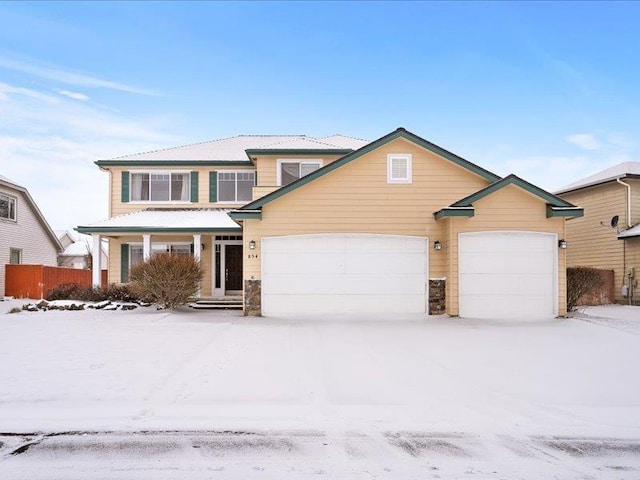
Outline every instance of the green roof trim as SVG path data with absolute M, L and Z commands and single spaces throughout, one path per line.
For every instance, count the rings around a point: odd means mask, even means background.
M 546 218 L 557 217 L 571 217 L 571 218 L 584 216 L 584 209 L 577 207 L 555 207 L 551 205 L 547 204 L 546 213 Z
M 571 207 L 576 208 L 574 205 L 526 181 L 515 175 L 512 174 L 504 178 L 495 182 L 473 194 L 456 202 L 451 205 L 453 207 L 463 207 L 472 206 L 473 203 L 509 185 L 515 185 L 530 193 L 539 197 L 544 200 L 553 207 Z
M 281 149 L 273 148 L 267 149 L 253 148 L 245 150 L 246 153 L 249 157 L 261 155 L 345 155 L 354 151 L 352 149 L 329 149 L 331 148 L 323 149 Z
M 261 219 L 263 213 L 259 210 L 257 211 L 233 211 L 228 213 L 229 217 L 236 221 L 238 220 L 253 219 Z
M 213 228 L 203 227 L 205 228 L 191 228 L 181 227 L 177 228 L 167 227 L 104 227 L 78 226 L 75 230 L 81 233 L 92 234 L 92 233 L 101 234 L 124 233 L 190 233 L 195 234 L 199 233 L 222 232 L 231 232 L 242 231 L 241 227 Z
M 450 208 L 447 207 L 433 213 L 436 220 L 447 217 L 473 217 L 475 214 L 475 209 L 472 207 L 454 208 Z
M 230 160 L 228 161 L 222 160 L 141 160 L 99 160 L 93 163 L 100 167 L 117 166 L 139 167 L 158 166 L 214 166 L 241 166 L 254 167 L 254 164 L 249 160 Z
M 242 207 L 242 209 L 251 210 L 257 209 L 270 202 L 312 181 L 327 174 L 348 163 L 359 158 L 372 151 L 398 138 L 402 138 L 414 143 L 476 174 L 489 181 L 494 182 L 500 179 L 499 176 L 452 153 L 410 132 L 403 128 L 399 128 L 394 131 L 372 142 L 357 150 L 352 152 L 333 162 L 263 197 Z

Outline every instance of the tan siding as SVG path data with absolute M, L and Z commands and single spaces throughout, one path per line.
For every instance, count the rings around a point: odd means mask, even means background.
M 499 231 L 526 231 L 555 233 L 559 239 L 565 236 L 565 220 L 561 218 L 546 218 L 546 203 L 538 197 L 534 196 L 515 186 L 508 186 L 474 203 L 475 216 L 470 218 L 458 217 L 447 220 L 450 224 L 449 245 L 451 252 L 457 252 L 458 246 L 458 234 L 470 232 Z M 447 306 L 449 315 L 458 315 L 458 256 L 453 254 L 450 261 L 449 278 L 447 282 Z M 559 289 L 558 304 L 558 314 L 562 316 L 566 315 L 566 266 L 565 251 L 559 249 L 558 258 L 558 285 Z

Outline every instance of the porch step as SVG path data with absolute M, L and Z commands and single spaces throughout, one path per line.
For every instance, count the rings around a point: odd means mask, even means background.
M 243 310 L 243 302 L 242 297 L 223 297 L 225 298 L 213 299 L 200 299 L 196 301 L 189 304 L 190 307 L 194 309 L 214 309 Z

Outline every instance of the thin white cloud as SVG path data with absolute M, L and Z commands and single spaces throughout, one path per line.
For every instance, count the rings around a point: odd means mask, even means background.
M 87 102 L 86 101 L 90 100 L 90 97 L 82 93 L 65 90 L 57 89 L 59 90 L 56 90 L 59 94 L 75 100 L 83 101 Z
M 566 139 L 569 143 L 573 144 L 583 149 L 592 151 L 597 150 L 601 147 L 600 143 L 596 139 L 595 135 L 587 133 L 578 133 L 567 136 Z
M 15 94 L 22 95 L 43 101 L 52 104 L 58 104 L 60 100 L 52 96 L 41 93 L 34 90 L 29 89 L 22 87 L 17 87 L 9 85 L 5 83 L 0 82 L 0 100 L 5 101 L 9 99 L 9 94 Z
M 56 66 L 40 64 L 34 61 L 13 58 L 0 54 L 0 68 L 3 68 L 24 73 L 38 77 L 63 83 L 69 85 L 93 88 L 102 88 L 130 93 L 154 96 L 159 94 L 154 91 L 112 81 L 106 80 L 90 75 L 73 71 Z

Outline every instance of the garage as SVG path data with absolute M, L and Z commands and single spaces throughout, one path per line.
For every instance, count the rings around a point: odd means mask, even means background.
M 301 314 L 426 313 L 426 295 L 428 272 L 428 239 L 423 237 L 359 234 L 316 234 L 262 238 L 262 314 L 273 316 Z
M 459 234 L 459 312 L 461 317 L 511 319 L 536 317 L 541 318 L 557 316 L 557 238 L 555 234 L 531 232 L 481 232 Z

